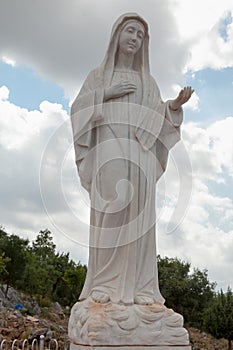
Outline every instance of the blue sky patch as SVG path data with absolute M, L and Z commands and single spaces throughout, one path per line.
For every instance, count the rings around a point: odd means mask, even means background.
M 233 68 L 226 68 L 221 70 L 205 69 L 195 73 L 194 77 L 192 76 L 192 72 L 187 73 L 186 77 L 187 81 L 187 85 L 191 85 L 195 90 L 200 99 L 199 103 L 200 111 L 198 112 L 188 110 L 185 117 L 186 121 L 195 120 L 203 126 L 207 126 L 217 120 L 219 120 L 228 116 L 233 116 L 233 101 L 232 97 L 233 89 Z
M 230 12 L 228 12 L 224 18 L 220 21 L 219 28 L 219 33 L 221 37 L 222 37 L 225 42 L 228 40 L 227 27 L 228 25 L 232 23 L 232 16 Z
M 60 103 L 66 111 L 69 112 L 69 100 L 65 97 L 63 89 L 56 85 L 38 76 L 33 70 L 23 67 L 14 67 L 5 63 L 0 62 L 0 86 L 6 85 L 10 91 L 9 101 L 16 105 L 25 108 L 29 110 L 38 110 L 39 106 L 42 101 L 47 100 L 52 103 Z

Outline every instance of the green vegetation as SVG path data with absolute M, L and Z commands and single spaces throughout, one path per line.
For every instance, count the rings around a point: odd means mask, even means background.
M 31 245 L 28 240 L 19 237 L 13 234 L 9 235 L 2 229 L 0 229 L 0 283 L 7 285 L 4 291 L 6 296 L 8 291 L 9 285 L 35 297 L 41 306 L 49 306 L 52 301 L 57 301 L 64 306 L 71 306 L 77 301 L 82 289 L 84 283 L 86 272 L 86 266 L 75 262 L 69 258 L 69 253 L 57 253 L 51 232 L 47 230 L 41 231 Z
M 229 287 L 225 295 L 221 289 L 221 293 L 215 292 L 216 283 L 211 283 L 208 279 L 207 270 L 200 271 L 198 268 L 194 269 L 192 273 L 190 271 L 191 265 L 176 258 L 172 259 L 167 257 L 162 258 L 158 255 L 158 265 L 160 288 L 162 294 L 166 300 L 166 306 L 173 309 L 184 316 L 186 326 L 191 326 L 207 332 L 219 339 L 222 338 L 228 339 L 228 349 L 232 350 L 231 343 L 233 339 L 233 293 Z
M 79 262 L 77 263 L 70 259 L 69 253 L 57 253 L 51 232 L 47 229 L 39 232 L 35 240 L 31 242 L 16 235 L 7 233 L 0 227 L 0 283 L 6 286 L 4 291 L 6 296 L 8 291 L 9 285 L 36 298 L 40 306 L 45 307 L 49 307 L 54 300 L 65 306 L 72 306 L 78 299 L 84 284 L 87 268 Z M 158 255 L 158 268 L 161 293 L 166 300 L 166 306 L 173 309 L 184 316 L 186 326 L 192 326 L 208 332 L 217 338 L 224 338 L 228 339 L 230 350 L 233 337 L 233 294 L 230 288 L 225 294 L 222 291 L 218 293 L 215 292 L 216 283 L 209 282 L 207 270 L 191 269 L 191 264 L 175 258 L 162 258 Z
M 208 279 L 207 270 L 201 271 L 198 269 L 194 269 L 193 273 L 190 272 L 191 265 L 176 258 L 174 259 L 170 259 L 166 257 L 162 259 L 159 255 L 158 257 L 158 265 L 160 288 L 162 294 L 166 300 L 166 306 L 173 309 L 177 312 L 183 315 L 187 326 L 191 326 L 202 329 L 203 323 L 203 319 L 202 315 L 205 308 L 209 306 L 215 295 L 214 288 L 215 290 L 216 283 L 210 283 Z
M 222 290 L 215 295 L 211 303 L 204 313 L 204 326 L 206 330 L 216 338 L 224 338 L 228 340 L 228 349 L 230 350 L 232 349 L 231 342 L 233 339 L 233 295 L 232 291 L 229 287 L 225 295 Z

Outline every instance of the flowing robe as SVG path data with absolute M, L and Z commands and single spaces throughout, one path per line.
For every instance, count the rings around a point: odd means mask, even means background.
M 104 292 L 110 296 L 110 300 L 115 303 L 133 304 L 136 296 L 146 296 L 159 303 L 165 302 L 159 291 L 156 255 L 156 240 L 155 233 L 156 213 L 155 206 L 156 182 L 165 170 L 169 151 L 179 139 L 179 127 L 182 121 L 182 109 L 175 111 L 170 110 L 168 102 L 164 103 L 161 99 L 159 90 L 152 76 L 147 87 L 148 95 L 146 105 L 142 106 L 143 88 L 140 75 L 137 71 L 113 71 L 112 84 L 125 80 L 131 80 L 137 87 L 135 92 L 103 102 L 104 86 L 99 68 L 89 74 L 78 96 L 74 102 L 71 111 L 76 161 L 82 185 L 88 190 L 91 199 L 90 238 L 88 272 L 80 300 L 86 299 L 94 291 Z

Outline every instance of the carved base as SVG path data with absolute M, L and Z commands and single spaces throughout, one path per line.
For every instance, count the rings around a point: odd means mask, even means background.
M 149 350 L 190 350 L 188 332 L 183 327 L 183 317 L 180 315 L 160 304 L 146 305 L 122 305 L 110 303 L 104 304 L 99 304 L 92 301 L 89 297 L 87 300 L 75 304 L 72 309 L 69 324 L 68 331 L 72 346 L 70 350 L 87 350 L 91 349 L 98 350 L 106 350 L 111 348 L 125 350 L 131 349 L 140 350 L 146 349 Z
M 70 350 L 191 350 L 191 346 L 134 346 L 108 346 L 87 346 L 71 344 L 70 346 Z

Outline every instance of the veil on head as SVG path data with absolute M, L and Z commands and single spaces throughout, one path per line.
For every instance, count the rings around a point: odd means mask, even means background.
M 104 86 L 110 86 L 114 70 L 116 56 L 118 47 L 119 37 L 122 29 L 126 22 L 130 20 L 134 20 L 138 21 L 143 24 L 145 31 L 145 35 L 143 41 L 142 46 L 135 56 L 134 66 L 141 76 L 143 92 L 143 96 L 146 96 L 147 86 L 150 78 L 149 57 L 149 39 L 148 26 L 146 22 L 142 17 L 135 13 L 127 13 L 120 16 L 116 21 L 113 26 L 109 43 L 105 57 L 101 65 L 101 68 Z

